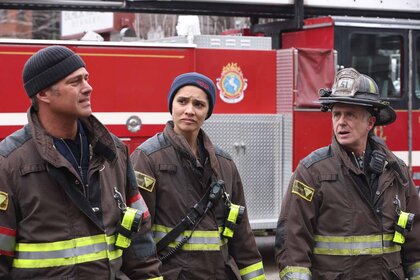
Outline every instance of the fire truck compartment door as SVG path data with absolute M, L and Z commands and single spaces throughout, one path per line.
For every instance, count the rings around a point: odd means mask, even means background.
M 253 230 L 275 229 L 279 215 L 281 200 L 286 189 L 292 172 L 292 163 L 291 118 L 278 114 L 269 115 L 245 114 L 215 114 L 206 121 L 203 128 L 214 144 L 218 146 L 231 155 L 237 166 L 243 183 L 249 218 Z

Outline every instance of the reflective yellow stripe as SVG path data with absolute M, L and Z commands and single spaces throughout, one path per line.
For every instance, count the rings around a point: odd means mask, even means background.
M 161 280 L 165 279 L 161 276 L 161 277 L 150 278 L 147 280 Z
M 95 235 L 97 236 L 83 237 L 70 240 L 47 243 L 16 243 L 16 256 L 13 262 L 13 267 L 18 268 L 42 268 L 71 265 L 104 259 L 114 260 L 122 256 L 122 251 L 114 248 L 115 236 Z
M 13 267 L 18 268 L 44 268 L 62 266 L 66 266 L 78 264 L 87 262 L 94 261 L 106 258 L 106 251 L 102 251 L 102 252 L 69 258 L 44 259 L 41 260 L 15 259 L 13 263 Z
M 409 213 L 408 213 L 401 211 L 399 217 L 397 224 L 402 228 L 405 229 L 406 227 L 409 216 Z M 398 244 L 404 244 L 405 242 L 405 236 L 401 233 L 397 231 L 395 231 L 393 239 L 394 242 Z
M 241 269 L 239 270 L 242 280 L 265 280 L 265 277 L 263 265 L 262 261 L 260 262 L 259 262 Z
M 133 208 L 127 207 L 126 211 L 124 214 L 123 219 L 120 225 L 129 231 L 130 231 L 133 224 L 133 223 L 137 210 Z M 118 233 L 116 241 L 116 246 L 120 247 L 121 248 L 126 248 L 130 247 L 131 239 L 119 233 Z
M 373 93 L 375 93 L 376 92 L 375 87 L 375 85 L 374 85 L 372 80 L 371 79 L 367 79 L 369 83 L 369 85 L 370 91 L 368 92 Z
M 136 214 L 137 210 L 133 208 L 128 207 L 127 206 L 126 211 L 124 214 L 123 221 L 122 219 L 121 225 L 128 230 L 131 230 L 132 225 Z
M 223 236 L 227 237 L 231 237 L 232 238 L 234 233 L 233 230 L 229 229 L 231 228 L 225 227 L 223 232 Z
M 237 217 L 238 217 L 239 209 L 240 206 L 235 204 L 231 204 L 231 210 L 229 211 L 228 220 L 229 221 L 233 223 L 236 223 Z
M 220 233 L 223 228 L 219 228 L 218 231 L 206 231 L 198 230 L 193 232 L 191 237 L 185 245 L 180 250 L 195 251 L 219 251 L 221 246 L 222 246 L 228 242 L 224 239 L 220 239 Z M 152 227 L 155 242 L 157 242 L 163 238 L 166 234 L 172 230 L 172 228 L 160 225 L 154 224 Z M 190 235 L 192 231 L 188 230 L 183 232 L 172 242 L 167 245 L 170 247 L 175 247 L 185 237 Z
M 419 280 L 420 278 L 420 262 L 416 262 L 408 267 L 408 276 L 410 280 Z
M 346 255 L 350 256 L 355 255 L 371 255 L 387 253 L 399 252 L 402 248 L 392 242 L 393 236 L 392 234 L 384 234 L 382 235 L 347 236 L 324 236 L 316 235 L 314 236 L 315 244 L 313 252 L 314 254 L 331 255 Z
M 280 279 L 285 280 L 311 280 L 312 276 L 311 271 L 306 267 L 292 266 L 288 266 L 279 272 Z
M 239 210 L 240 206 L 235 204 L 231 204 L 229 214 L 227 220 L 232 223 L 235 224 L 239 213 Z M 224 236 L 227 237 L 233 237 L 234 231 L 230 228 L 229 227 L 225 227 L 223 233 Z

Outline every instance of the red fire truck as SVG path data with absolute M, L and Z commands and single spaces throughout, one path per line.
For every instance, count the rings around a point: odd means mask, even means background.
M 22 85 L 21 73 L 25 61 L 35 52 L 46 45 L 57 44 L 66 45 L 82 56 L 90 73 L 90 81 L 94 89 L 92 99 L 94 114 L 114 133 L 126 142 L 132 150 L 145 140 L 161 130 L 169 117 L 167 105 L 167 92 L 174 77 L 182 72 L 193 71 L 200 72 L 212 78 L 218 87 L 217 101 L 213 116 L 206 121 L 204 129 L 209 133 L 214 142 L 232 155 L 240 171 L 244 184 L 250 218 L 253 229 L 264 230 L 275 228 L 280 208 L 281 198 L 287 187 L 290 176 L 298 161 L 314 150 L 331 142 L 331 125 L 330 114 L 320 112 L 317 101 L 319 88 L 331 86 L 336 68 L 352 66 L 376 79 L 380 87 L 381 95 L 388 100 L 397 111 L 398 117 L 394 124 L 376 128 L 377 135 L 383 138 L 392 150 L 412 167 L 414 179 L 420 179 L 420 85 L 420 21 L 374 19 L 343 17 L 324 17 L 305 20 L 304 28 L 298 31 L 282 33 L 282 49 L 272 49 L 270 37 L 229 36 L 195 36 L 190 44 L 184 37 L 176 38 L 170 42 L 100 42 L 20 40 L 0 40 L 0 89 L 2 100 L 0 104 L 0 139 L 5 137 L 26 123 L 26 111 L 30 105 Z

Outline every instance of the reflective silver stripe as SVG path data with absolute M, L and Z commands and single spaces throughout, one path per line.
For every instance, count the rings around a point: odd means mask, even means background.
M 365 249 L 378 248 L 382 248 L 382 242 L 378 241 L 379 242 L 371 242 L 367 243 L 361 242 L 343 243 L 323 242 L 316 242 L 316 243 L 315 247 L 319 248 L 334 249 L 358 250 Z
M 313 251 L 314 254 L 331 255 L 341 255 L 345 256 L 360 255 L 371 255 L 388 253 L 399 252 L 402 248 L 392 242 L 392 234 L 386 234 L 382 235 L 375 235 L 353 236 L 325 236 L 315 235 L 315 245 Z
M 416 280 L 420 279 L 420 262 L 418 262 L 411 265 L 408 268 L 408 275 L 410 280 Z
M 309 275 L 304 273 L 292 272 L 290 272 L 284 275 L 284 276 L 279 279 L 283 280 L 310 280 L 313 278 Z
M 15 236 L 12 236 L 4 234 L 0 234 L 0 250 L 8 251 L 13 252 L 15 248 L 15 244 L 16 240 Z
M 292 266 L 287 266 L 282 270 L 280 271 L 279 276 L 281 280 L 310 280 L 312 279 L 312 275 L 310 270 L 306 267 Z
M 115 236 L 107 236 L 103 234 L 93 236 L 81 237 L 68 240 L 45 243 L 16 243 L 15 250 L 16 256 L 13 260 L 13 268 L 42 268 L 73 265 L 81 263 L 96 261 L 102 259 L 116 260 L 122 256 L 122 250 L 117 249 L 114 244 L 115 242 Z
M 41 259 L 62 258 L 66 258 L 76 256 L 80 256 L 88 254 L 102 251 L 107 249 L 108 247 L 106 243 L 101 243 L 99 244 L 95 244 L 86 246 L 54 251 L 29 252 L 24 251 L 16 252 L 16 258 L 23 259 Z M 111 247 L 109 251 L 112 251 Z
M 414 271 L 410 272 L 409 277 L 409 279 L 413 280 L 416 279 L 420 279 L 420 269 L 415 269 L 417 270 L 412 270 Z
M 242 280 L 265 280 L 266 278 L 264 272 L 263 262 L 261 261 L 258 262 L 250 265 L 249 265 L 240 269 L 239 271 Z
M 141 197 L 134 202 L 130 204 L 130 207 L 137 209 L 143 212 L 148 212 L 148 210 L 147 206 L 144 201 L 142 197 Z
M 220 238 L 212 237 L 197 237 L 193 235 L 188 241 L 188 243 L 193 244 L 221 244 L 221 240 Z M 157 241 L 163 238 L 166 234 L 167 233 L 160 232 L 156 232 L 156 231 L 152 234 L 154 234 L 155 240 L 157 240 Z M 176 242 L 180 242 L 186 235 L 183 233 L 180 234 L 175 240 Z
M 246 274 L 241 276 L 241 279 L 244 280 L 262 279 L 265 279 L 265 277 L 261 278 L 258 277 L 264 275 L 264 270 L 263 268 Z
M 220 235 L 222 228 L 217 229 L 219 230 L 197 230 L 193 232 L 189 230 L 182 232 L 176 239 L 176 240 L 168 244 L 168 247 L 176 247 L 183 238 L 192 234 L 191 239 L 187 243 L 182 246 L 181 250 L 194 251 L 219 251 L 221 247 L 225 245 L 228 242 L 224 239 L 220 239 Z M 166 234 L 172 230 L 171 228 L 162 225 L 154 224 L 153 223 L 152 228 L 155 242 L 157 242 L 163 238 Z

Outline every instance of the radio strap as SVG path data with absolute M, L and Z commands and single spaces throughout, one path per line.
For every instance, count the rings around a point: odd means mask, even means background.
M 209 194 L 207 191 L 206 194 L 202 197 L 198 203 L 196 203 L 192 209 L 175 227 L 160 240 L 156 243 L 157 252 L 159 252 L 168 246 L 168 244 L 174 240 L 184 231 L 189 228 L 193 227 L 204 213 L 208 200 Z

